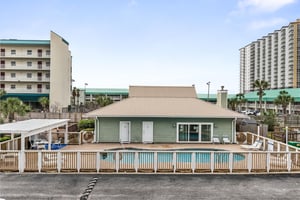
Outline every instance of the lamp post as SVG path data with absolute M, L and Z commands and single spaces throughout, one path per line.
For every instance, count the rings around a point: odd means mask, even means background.
M 209 97 L 210 85 L 211 82 L 210 81 L 206 83 L 208 86 L 208 90 L 207 101 L 209 101 Z

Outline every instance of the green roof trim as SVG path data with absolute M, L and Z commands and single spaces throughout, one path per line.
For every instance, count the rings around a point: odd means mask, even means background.
M 24 102 L 38 102 L 38 99 L 41 97 L 48 97 L 49 99 L 49 94 L 47 93 L 41 93 L 37 94 L 29 93 L 8 93 L 1 98 L 4 99 L 5 99 L 9 97 L 13 97 L 18 98 Z
M 50 40 L 26 40 L 10 39 L 0 39 L 0 45 L 50 45 Z
M 126 95 L 128 96 L 129 91 L 128 89 L 116 88 L 100 88 L 102 89 L 96 88 L 87 88 L 86 87 L 85 92 L 88 95 L 92 94 L 93 95 Z
M 283 89 L 265 90 L 264 92 L 265 94 L 262 99 L 263 101 L 272 102 L 273 102 L 275 98 L 277 98 L 281 91 L 285 90 L 284 91 L 288 92 L 289 95 L 294 98 L 295 102 L 300 102 L 300 88 L 285 88 L 287 89 Z M 257 91 L 254 91 L 252 92 L 247 93 L 243 96 L 245 96 L 245 100 L 246 99 L 249 101 L 259 101 L 259 98 L 257 94 Z

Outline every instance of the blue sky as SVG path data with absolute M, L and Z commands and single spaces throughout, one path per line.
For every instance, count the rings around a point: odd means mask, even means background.
M 49 39 L 51 30 L 65 38 L 69 43 L 73 58 L 73 73 L 74 85 L 78 87 L 84 87 L 84 83 L 88 83 L 88 88 L 126 88 L 130 85 L 171 85 L 189 86 L 195 84 L 198 93 L 207 93 L 208 87 L 206 83 L 210 81 L 210 92 L 215 93 L 223 85 L 230 93 L 239 93 L 239 49 L 265 35 L 299 18 L 300 0 L 25 0 L 0 0 L 1 6 L 0 39 Z

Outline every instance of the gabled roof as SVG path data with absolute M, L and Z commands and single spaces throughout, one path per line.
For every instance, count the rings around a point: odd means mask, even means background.
M 196 98 L 197 96 L 196 92 L 194 87 L 180 87 L 162 86 L 130 86 L 129 89 L 129 97 L 163 97 L 182 98 Z
M 222 108 L 214 104 L 197 99 L 196 93 L 194 87 L 144 87 L 134 86 L 130 91 L 129 98 L 88 113 L 85 115 L 88 117 L 157 117 L 180 118 L 247 118 L 247 116 L 227 109 Z M 155 89 L 157 89 L 158 93 L 155 93 Z M 182 94 L 179 92 L 182 91 Z

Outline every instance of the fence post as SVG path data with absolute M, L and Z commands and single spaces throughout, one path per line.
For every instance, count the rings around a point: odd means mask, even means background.
M 81 160 L 81 154 L 80 153 L 82 152 L 78 151 L 77 154 L 77 168 L 78 174 L 80 172 Z
M 62 164 L 62 159 L 63 161 L 62 156 L 60 151 L 58 151 L 57 154 L 57 167 L 58 173 L 60 173 Z
M 154 170 L 155 174 L 157 171 L 157 167 L 158 165 L 157 161 L 158 155 L 157 157 L 157 152 L 154 152 Z
M 96 152 L 96 169 L 98 174 L 100 170 L 100 156 L 101 156 L 100 152 Z
M 252 154 L 250 151 L 248 154 L 248 171 L 250 174 L 252 167 Z
M 291 170 L 291 152 L 287 152 L 287 167 L 289 173 Z
M 135 152 L 134 166 L 135 168 L 136 174 L 138 172 L 139 164 L 139 160 L 138 159 L 139 157 L 138 156 L 139 152 Z
M 192 173 L 196 172 L 195 171 L 196 165 L 196 161 L 195 163 L 196 159 L 195 152 L 192 152 L 191 163 Z
M 19 161 L 19 172 L 22 173 L 24 172 L 25 164 L 25 152 L 22 150 L 18 152 L 19 156 L 18 155 Z
M 229 170 L 231 174 L 233 170 L 233 154 L 231 151 L 229 154 Z
M 211 152 L 211 173 L 213 173 L 214 169 L 214 152 Z
M 177 152 L 173 152 L 173 173 L 177 172 L 176 171 L 176 166 L 177 168 L 176 163 L 177 165 L 176 156 Z
M 116 172 L 119 172 L 119 164 L 120 158 L 119 160 L 120 156 L 118 151 L 114 152 L 116 153 L 116 157 L 115 162 L 116 160 L 116 167 L 115 165 L 116 169 Z
M 270 170 L 270 152 L 267 152 L 267 171 L 269 174 Z
M 41 172 L 42 164 L 42 155 L 41 151 L 38 151 L 38 168 L 39 174 Z

